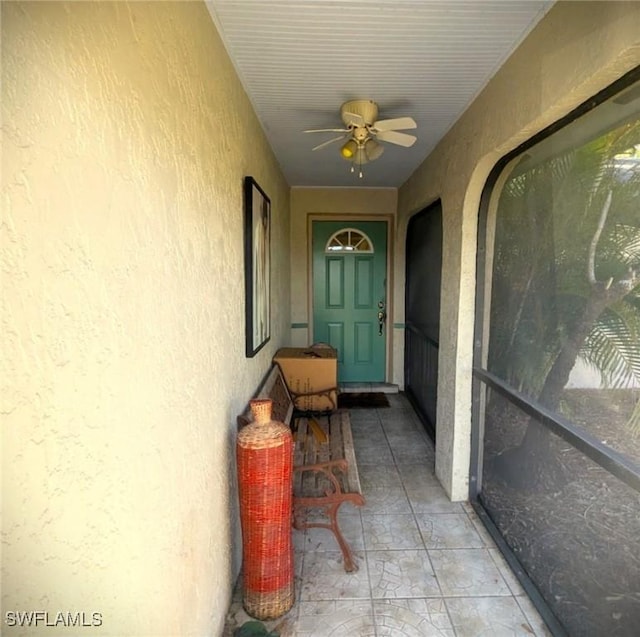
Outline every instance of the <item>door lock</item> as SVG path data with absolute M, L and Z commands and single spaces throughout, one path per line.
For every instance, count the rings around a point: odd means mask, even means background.
M 382 336 L 384 327 L 384 324 L 386 320 L 385 302 L 381 299 L 378 303 L 378 307 L 379 309 L 377 315 L 379 326 L 379 336 Z

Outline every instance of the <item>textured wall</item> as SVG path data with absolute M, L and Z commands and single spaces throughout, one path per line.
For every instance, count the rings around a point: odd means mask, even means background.
M 397 207 L 397 190 L 393 188 L 333 188 L 293 187 L 291 191 L 291 263 L 292 321 L 293 325 L 302 326 L 311 325 L 310 309 L 308 223 L 309 215 L 332 215 L 337 218 L 343 215 L 360 215 L 364 216 L 395 215 Z M 291 339 L 295 346 L 305 346 L 311 343 L 312 337 L 310 330 L 306 327 L 293 327 Z M 395 233 L 395 225 L 390 231 Z M 389 323 L 393 322 L 390 315 Z
M 640 4 L 636 2 L 561 2 L 556 4 L 505 64 L 428 158 L 399 191 L 397 254 L 403 255 L 407 224 L 409 217 L 440 197 L 443 205 L 443 260 L 438 402 L 437 474 L 453 499 L 467 499 L 470 450 L 471 395 L 477 218 L 481 192 L 488 174 L 499 158 L 640 63 Z M 404 270 L 396 269 L 396 290 L 404 289 Z
M 2 115 L 3 119 L 1 264 L 2 280 L 3 547 L 2 562 L 2 620 L 6 611 L 37 610 L 102 613 L 102 627 L 67 629 L 64 635 L 159 636 L 219 635 L 239 562 L 234 459 L 234 419 L 266 371 L 275 348 L 289 338 L 289 192 L 203 2 L 99 2 L 2 2 Z M 271 343 L 253 360 L 244 359 L 242 177 L 251 173 L 272 198 L 274 282 Z M 2 635 L 61 634 L 52 628 L 24 630 L 3 626 Z

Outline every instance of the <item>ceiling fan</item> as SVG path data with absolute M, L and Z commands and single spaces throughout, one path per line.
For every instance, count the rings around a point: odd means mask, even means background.
M 364 99 L 347 101 L 340 107 L 340 113 L 344 128 L 317 129 L 305 130 L 305 133 L 339 132 L 341 135 L 324 142 L 314 147 L 314 151 L 322 148 L 340 140 L 347 140 L 340 148 L 340 153 L 343 158 L 351 162 L 351 172 L 355 172 L 355 166 L 359 166 L 359 177 L 363 178 L 362 165 L 370 161 L 377 159 L 382 155 L 384 148 L 379 142 L 385 142 L 407 147 L 412 146 L 418 138 L 398 131 L 409 129 L 414 129 L 418 126 L 411 116 L 384 120 L 377 120 L 378 114 L 378 106 L 373 100 Z

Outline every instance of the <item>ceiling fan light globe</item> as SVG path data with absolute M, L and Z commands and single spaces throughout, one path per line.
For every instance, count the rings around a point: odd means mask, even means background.
M 384 151 L 384 147 L 373 139 L 368 139 L 364 145 L 364 151 L 369 162 L 377 159 L 381 156 Z
M 354 140 L 350 139 L 341 147 L 340 152 L 343 158 L 351 161 L 358 150 L 358 145 Z
M 360 146 L 357 151 L 353 158 L 354 163 L 358 164 L 360 166 L 369 162 L 369 158 L 364 148 L 365 147 Z

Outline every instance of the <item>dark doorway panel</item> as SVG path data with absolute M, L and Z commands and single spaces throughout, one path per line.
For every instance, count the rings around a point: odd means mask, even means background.
M 439 200 L 410 219 L 407 231 L 406 252 L 405 365 L 405 391 L 422 420 L 429 435 L 434 441 L 436 434 L 436 422 L 440 309 L 442 254 L 442 208 Z

